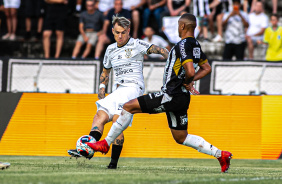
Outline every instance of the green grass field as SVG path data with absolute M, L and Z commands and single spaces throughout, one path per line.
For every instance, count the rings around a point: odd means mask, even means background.
M 166 184 L 197 183 L 275 183 L 282 183 L 282 160 L 232 160 L 231 164 L 231 168 L 228 173 L 221 173 L 218 161 L 215 159 L 164 159 L 142 158 L 121 158 L 118 170 L 111 170 L 105 169 L 109 162 L 110 158 L 100 158 L 96 157 L 91 160 L 81 159 L 69 159 L 69 157 L 34 157 L 12 156 L 0 156 L 0 162 L 11 162 L 11 167 L 6 170 L 0 170 L 0 184 L 36 184 L 59 183 L 89 183 L 93 184 L 104 183 L 114 184 L 116 183 L 153 184 L 151 183 Z

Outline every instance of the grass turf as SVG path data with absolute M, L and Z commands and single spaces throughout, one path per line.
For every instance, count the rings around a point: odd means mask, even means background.
M 231 160 L 231 168 L 228 173 L 221 173 L 219 164 L 216 159 L 165 159 L 143 158 L 121 158 L 117 170 L 105 169 L 109 162 L 110 158 L 100 158 L 96 157 L 89 161 L 83 158 L 77 159 L 69 159 L 69 157 L 37 157 L 15 156 L 0 156 L 0 162 L 11 162 L 11 167 L 6 170 L 0 170 L 0 184 L 36 184 L 59 183 L 66 183 L 70 184 L 75 183 L 91 184 L 106 183 L 112 184 L 119 183 L 125 184 L 129 183 L 140 184 L 170 184 L 193 183 L 272 183 L 282 183 L 282 160 Z

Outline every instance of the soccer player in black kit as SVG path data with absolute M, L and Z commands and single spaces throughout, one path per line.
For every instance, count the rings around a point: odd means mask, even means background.
M 194 30 L 196 26 L 196 18 L 194 15 L 186 13 L 181 16 L 178 22 L 178 28 L 179 36 L 181 39 L 171 50 L 167 59 L 164 73 L 163 84 L 160 92 L 150 93 L 132 100 L 124 104 L 121 114 L 117 120 L 112 126 L 107 136 L 104 140 L 93 143 L 86 143 L 95 151 L 99 151 L 106 154 L 109 150 L 109 147 L 116 137 L 128 127 L 135 113 L 149 113 L 151 114 L 165 112 L 172 135 L 176 142 L 183 145 L 194 148 L 200 152 L 216 157 L 220 163 L 222 172 L 227 172 L 229 168 L 232 155 L 230 152 L 220 150 L 206 141 L 201 137 L 196 135 L 188 134 L 187 127 L 188 124 L 187 111 L 189 107 L 190 99 L 190 93 L 195 94 L 199 94 L 193 86 L 193 82 L 202 78 L 212 71 L 206 56 L 203 52 L 199 43 L 194 37 Z M 195 73 L 195 69 L 198 65 L 201 68 Z

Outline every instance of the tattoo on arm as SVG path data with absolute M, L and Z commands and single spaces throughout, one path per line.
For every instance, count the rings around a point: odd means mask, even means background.
M 102 83 L 106 85 L 108 84 L 109 80 L 109 71 L 107 70 L 103 70 L 103 71 L 100 76 L 100 83 Z
M 166 60 L 168 57 L 169 51 L 165 48 L 160 47 L 155 45 L 152 45 L 149 49 L 147 53 L 149 54 L 153 53 L 157 54 L 161 54 Z
M 114 144 L 117 145 L 122 146 L 124 142 L 124 139 L 115 139 Z

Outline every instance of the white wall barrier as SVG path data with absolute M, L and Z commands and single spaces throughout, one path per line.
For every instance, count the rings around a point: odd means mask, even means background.
M 282 62 L 247 62 L 243 61 L 238 62 L 222 61 L 212 62 L 212 70 L 210 86 L 210 94 L 216 94 L 233 95 L 231 94 L 244 95 L 255 94 L 282 95 Z
M 66 92 L 77 93 L 96 93 L 98 90 L 100 70 L 100 61 L 84 61 L 50 60 L 37 60 L 15 59 L 11 59 L 9 62 L 8 74 L 7 91 L 10 92 L 16 91 L 27 92 L 43 92 L 62 93 Z

